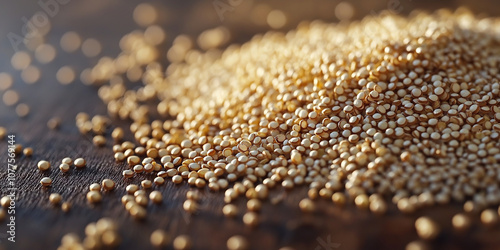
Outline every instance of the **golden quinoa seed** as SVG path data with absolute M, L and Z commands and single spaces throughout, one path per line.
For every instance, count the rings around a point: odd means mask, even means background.
M 113 139 L 117 142 L 119 142 L 123 139 L 124 135 L 124 130 L 122 128 L 118 127 L 113 130 L 111 135 Z
M 345 205 L 346 201 L 346 199 L 345 194 L 344 194 L 340 192 L 337 192 L 332 195 L 332 200 L 334 204 L 341 206 Z
M 86 162 L 85 159 L 81 158 L 78 158 L 74 160 L 74 163 L 75 167 L 80 168 L 82 168 L 86 166 Z
M 248 249 L 249 245 L 248 241 L 242 236 L 237 235 L 230 237 L 227 241 L 227 248 L 230 250 L 243 250 Z
M 485 225 L 489 227 L 492 227 L 498 224 L 499 220 L 499 217 L 498 212 L 492 209 L 487 209 L 482 212 L 481 212 L 480 216 L 481 222 Z
M 0 127 L 0 139 L 4 139 L 7 134 L 7 131 L 5 127 Z
M 176 237 L 173 242 L 173 248 L 177 250 L 184 250 L 191 249 L 192 243 L 191 244 L 191 239 L 189 236 L 185 235 L 180 235 Z
M 126 188 L 126 192 L 129 194 L 133 194 L 137 191 L 139 190 L 139 186 L 135 184 L 129 184 Z
M 243 219 L 244 224 L 248 225 L 246 226 L 254 227 L 258 225 L 259 223 L 259 219 L 258 215 L 254 212 L 248 212 L 244 214 Z
M 47 122 L 47 127 L 53 130 L 55 130 L 59 128 L 61 123 L 61 119 L 57 117 L 54 117 L 50 119 Z
M 438 224 L 434 221 L 431 219 L 427 217 L 419 217 L 415 222 L 415 226 L 417 233 L 419 237 L 425 240 L 431 240 L 436 238 L 440 233 L 440 228 Z
M 182 183 L 183 179 L 180 175 L 176 175 L 172 177 L 172 182 L 176 183 L 174 184 L 178 184 Z
M 65 163 L 61 163 L 59 166 L 60 171 L 64 173 L 68 172 L 70 170 L 70 166 L 69 165 Z
M 186 198 L 191 200 L 198 201 L 201 197 L 201 193 L 196 190 L 189 190 L 186 194 Z
M 257 212 L 261 210 L 262 205 L 261 201 L 257 199 L 249 199 L 247 203 L 247 208 L 249 211 L 253 211 Z
M 146 209 L 139 205 L 134 205 L 130 208 L 129 212 L 133 217 L 139 220 L 140 220 L 144 219 L 147 215 L 147 213 Z
M 42 171 L 45 171 L 49 170 L 51 165 L 50 162 L 43 160 L 41 162 L 40 160 L 37 164 L 38 169 Z
M 161 247 L 165 247 L 170 243 L 171 239 L 170 235 L 165 231 L 161 229 L 156 229 L 158 230 L 153 231 L 150 237 L 150 241 L 153 246 L 161 248 Z
M 165 183 L 165 179 L 162 177 L 155 177 L 153 182 L 157 185 L 160 186 L 164 184 Z
M 235 217 L 237 215 L 238 211 L 237 207 L 235 205 L 231 204 L 226 204 L 223 208 L 222 210 L 224 215 L 227 217 Z
M 101 184 L 102 184 L 103 189 L 107 191 L 110 191 L 114 189 L 116 184 L 115 183 L 113 180 L 109 179 L 104 179 Z
M 28 157 L 32 156 L 33 152 L 33 149 L 31 147 L 27 147 L 23 149 L 23 154 Z M 0 137 L 1 139 L 1 135 Z
M 304 212 L 314 212 L 315 210 L 315 205 L 313 201 L 309 199 L 305 198 L 306 199 L 302 199 L 299 204 L 300 209 Z
M 70 165 L 72 165 L 73 162 L 71 158 L 67 157 L 66 157 L 62 159 L 61 162 L 62 163 Z
M 145 207 L 145 205 L 146 207 L 149 201 L 147 196 L 145 195 L 137 195 L 139 196 L 135 196 L 135 202 L 140 205 Z
M 369 209 L 375 214 L 380 215 L 382 215 L 386 213 L 388 208 L 386 203 L 384 200 L 380 199 L 377 199 L 373 201 L 370 201 Z
M 452 224 L 455 229 L 459 231 L 465 231 L 470 228 L 472 223 L 470 218 L 467 215 L 461 213 L 454 215 L 452 218 Z
M 130 195 L 124 195 L 123 197 L 122 195 L 121 201 L 123 205 L 127 205 L 127 203 L 135 201 L 135 200 L 134 196 Z
M 0 205 L 5 208 L 8 208 L 9 207 L 11 202 L 11 198 L 9 196 L 5 196 L 1 198 L 0 201 Z
M 89 190 L 92 191 L 100 191 L 101 189 L 101 185 L 97 183 L 93 183 L 89 186 Z
M 141 186 L 146 189 L 150 189 L 152 186 L 152 182 L 149 180 L 145 180 L 141 181 Z
M 71 209 L 71 203 L 69 202 L 63 202 L 61 206 L 61 209 L 65 212 L 69 212 Z
M 61 202 L 62 198 L 60 194 L 56 193 L 52 193 L 51 195 L 50 193 L 49 199 L 50 203 L 54 204 L 52 205 L 57 205 Z
M 127 159 L 127 164 L 128 162 L 129 166 L 133 166 L 139 164 L 140 162 L 140 158 L 137 156 L 129 156 Z
M 431 249 L 427 243 L 421 240 L 416 240 L 411 242 L 406 245 L 405 250 L 429 250 Z
M 155 190 L 150 193 L 149 198 L 152 202 L 159 204 L 161 204 L 163 200 L 163 196 L 161 192 Z
M 48 187 L 52 185 L 52 179 L 48 177 L 43 177 L 40 181 L 41 185 L 44 187 Z
M 134 176 L 134 172 L 132 170 L 126 169 L 128 170 L 124 170 L 122 173 L 123 177 L 129 179 L 127 178 L 132 178 Z
M 185 211 L 189 213 L 193 213 L 197 211 L 198 207 L 198 203 L 197 205 L 196 201 L 191 200 L 187 199 L 183 204 L 183 207 Z
M 104 136 L 100 135 L 97 135 L 93 137 L 93 141 L 94 145 L 100 147 L 105 146 L 106 142 L 106 140 Z
M 102 196 L 100 192 L 98 191 L 89 191 L 86 196 L 88 202 L 91 203 L 97 203 L 101 202 L 102 198 Z

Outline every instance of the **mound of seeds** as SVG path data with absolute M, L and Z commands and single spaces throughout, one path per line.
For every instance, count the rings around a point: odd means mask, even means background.
M 185 181 L 202 189 L 207 185 L 212 190 L 225 190 L 227 203 L 239 196 L 265 199 L 269 188 L 280 185 L 288 189 L 302 185 L 309 185 L 309 198 L 324 197 L 340 204 L 346 201 L 345 193 L 359 206 L 383 213 L 386 209 L 382 196 L 390 196 L 402 212 L 411 212 L 420 206 L 470 200 L 480 207 L 499 203 L 500 121 L 500 75 L 498 71 L 500 59 L 500 19 L 478 19 L 466 11 L 451 12 L 443 10 L 432 14 L 419 13 L 407 18 L 391 15 L 372 17 L 350 24 L 303 23 L 296 29 L 285 34 L 273 32 L 256 36 L 249 42 L 240 46 L 232 45 L 224 51 L 210 50 L 205 53 L 192 49 L 188 37 L 180 37 L 185 47 L 175 52 L 183 58 L 173 63 L 165 70 L 155 61 L 156 49 L 148 44 L 145 34 L 135 31 L 122 39 L 120 45 L 123 51 L 116 59 L 104 58 L 93 68 L 90 75 L 95 82 L 111 82 L 100 87 L 99 95 L 107 105 L 110 115 L 134 121 L 130 128 L 137 142 L 116 143 L 114 150 L 117 161 L 126 160 L 132 168 L 123 173 L 128 178 L 140 173 L 156 171 L 161 178 L 170 177 L 176 184 Z M 144 86 L 134 90 L 126 88 L 119 76 L 142 72 L 142 66 L 146 66 L 141 78 Z M 88 120 L 87 116 L 81 114 L 76 123 L 82 132 L 91 131 L 91 123 L 105 123 L 103 118 Z M 118 127 L 112 135 L 119 142 L 125 132 Z M 301 205 L 305 211 L 313 210 L 314 205 L 305 200 Z M 157 102 L 157 111 L 151 112 L 146 103 Z M 127 64 L 120 63 L 123 56 L 129 59 Z M 165 118 L 154 121 L 155 113 Z

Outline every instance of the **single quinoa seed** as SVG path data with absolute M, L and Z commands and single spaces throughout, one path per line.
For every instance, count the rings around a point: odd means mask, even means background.
M 52 193 L 51 195 L 50 193 L 49 199 L 50 203 L 54 204 L 52 205 L 57 205 L 61 202 L 62 198 L 62 196 L 60 194 L 56 193 Z
M 31 147 L 27 147 L 23 149 L 23 154 L 28 157 L 32 156 L 33 152 L 33 149 Z M 1 135 L 0 137 L 1 139 Z
M 102 198 L 102 196 L 100 192 L 98 191 L 89 191 L 86 196 L 88 202 L 91 203 L 97 203 L 101 202 Z
M 102 186 L 104 190 L 109 191 L 113 190 L 114 189 L 116 184 L 115 183 L 113 180 L 109 179 L 104 179 L 102 182 Z
M 168 233 L 161 229 L 156 229 L 158 230 L 153 231 L 150 237 L 150 241 L 153 246 L 156 247 L 165 247 L 170 243 L 171 239 L 171 238 Z
M 40 181 L 41 185 L 44 187 L 48 187 L 52 185 L 52 179 L 48 177 L 43 177 Z
M 499 218 L 498 212 L 492 209 L 487 209 L 483 211 L 480 216 L 481 222 L 485 225 L 489 227 L 492 227 L 498 224 Z
M 227 241 L 227 248 L 230 250 L 243 250 L 248 249 L 249 244 L 247 240 L 242 236 L 237 235 L 230 237 Z
M 63 202 L 61 206 L 61 209 L 65 212 L 69 212 L 71 209 L 71 203 L 69 202 Z
M 236 206 L 232 204 L 226 204 L 223 208 L 223 214 L 227 217 L 234 217 L 238 214 L 238 210 Z
M 190 236 L 184 235 L 179 235 L 174 239 L 173 244 L 174 249 L 179 250 L 185 250 L 190 249 L 192 245 Z
M 152 202 L 159 204 L 161 204 L 163 200 L 163 194 L 162 196 L 161 192 L 155 190 L 150 193 L 149 198 Z
M 65 163 L 61 163 L 59 166 L 60 171 L 64 173 L 68 172 L 70 170 L 70 166 L 69 165 Z
M 452 218 L 452 224 L 455 229 L 459 231 L 465 231 L 470 228 L 471 224 L 472 224 L 471 220 L 467 215 L 460 213 L 455 215 Z
M 415 226 L 417 233 L 419 237 L 425 240 L 430 240 L 434 239 L 440 234 L 440 230 L 439 226 L 436 222 L 431 219 L 427 217 L 419 217 L 415 222 Z
M 89 186 L 89 190 L 92 191 L 100 191 L 101 189 L 101 185 L 97 183 L 93 183 Z
M 46 171 L 49 170 L 51 165 L 48 161 L 42 160 L 43 161 L 39 161 L 37 165 L 38 169 L 42 171 Z
M 301 200 L 299 204 L 300 209 L 304 212 L 314 212 L 316 208 L 314 202 L 311 200 L 306 198 L 306 199 Z
M 76 159 L 75 159 L 74 163 L 75 167 L 80 168 L 82 168 L 86 166 L 86 161 L 82 158 L 78 158 Z

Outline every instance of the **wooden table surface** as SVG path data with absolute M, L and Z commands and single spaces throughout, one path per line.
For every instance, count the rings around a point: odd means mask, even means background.
M 235 203 L 239 208 L 239 215 L 233 220 L 222 216 L 223 193 L 203 191 L 200 211 L 193 215 L 186 214 L 182 208 L 186 192 L 191 188 L 185 183 L 176 187 L 171 181 L 156 190 L 163 192 L 164 200 L 161 205 L 148 205 L 148 218 L 144 221 L 136 221 L 128 215 L 120 201 L 120 197 L 125 194 L 125 186 L 131 183 L 139 184 L 141 177 L 125 181 L 120 175 L 126 164 L 113 162 L 110 139 L 106 148 L 94 148 L 90 137 L 80 134 L 76 128 L 74 118 L 77 113 L 83 111 L 93 115 L 106 113 L 106 107 L 98 97 L 96 88 L 83 85 L 79 80 L 69 86 L 61 86 L 55 79 L 55 73 L 60 66 L 69 65 L 80 71 L 96 63 L 98 58 L 88 59 L 80 53 L 68 54 L 60 49 L 58 41 L 64 32 L 73 30 L 85 37 L 94 37 L 103 43 L 103 55 L 114 56 L 119 52 L 117 44 L 121 36 L 137 28 L 131 17 L 132 9 L 141 1 L 95 0 L 74 0 L 65 5 L 51 18 L 52 28 L 46 39 L 58 49 L 56 60 L 48 65 L 38 65 L 42 71 L 41 79 L 34 85 L 23 84 L 19 72 L 10 67 L 10 58 L 15 51 L 6 36 L 11 32 L 21 35 L 23 19 L 43 10 L 35 1 L 21 0 L 0 4 L 0 72 L 9 72 L 16 79 L 13 88 L 20 93 L 21 101 L 30 105 L 31 111 L 27 118 L 18 118 L 13 109 L 0 102 L 0 125 L 7 128 L 9 134 L 14 134 L 16 142 L 34 149 L 33 157 L 16 157 L 17 169 L 15 184 L 18 189 L 16 207 L 16 243 L 7 241 L 6 219 L 0 225 L 0 246 L 4 249 L 56 249 L 63 234 L 73 232 L 84 237 L 84 226 L 103 217 L 113 218 L 119 225 L 119 232 L 122 239 L 119 249 L 150 249 L 149 236 L 154 229 L 163 228 L 173 236 L 181 234 L 191 235 L 194 249 L 225 249 L 227 239 L 236 234 L 246 235 L 252 249 L 277 249 L 288 246 L 298 249 L 403 249 L 408 242 L 418 239 L 414 227 L 415 219 L 424 214 L 436 220 L 443 229 L 442 234 L 427 246 L 437 249 L 500 249 L 500 229 L 485 229 L 479 224 L 478 215 L 473 215 L 474 227 L 467 233 L 459 233 L 451 230 L 451 217 L 462 209 L 460 204 L 427 208 L 410 215 L 402 215 L 392 204 L 387 215 L 380 217 L 349 205 L 344 208 L 337 207 L 328 200 L 318 200 L 319 210 L 312 214 L 302 214 L 298 208 L 298 202 L 306 195 L 307 187 L 300 187 L 288 192 L 279 187 L 271 191 L 271 198 L 276 204 L 266 201 L 262 207 L 260 226 L 252 229 L 243 225 L 242 218 L 246 201 L 240 197 Z M 254 34 L 267 31 L 268 27 L 251 25 L 247 16 L 242 15 L 253 1 L 245 1 L 233 11 L 225 13 L 225 19 L 220 21 L 210 1 L 153 1 L 161 13 L 160 24 L 168 31 L 168 45 L 176 35 L 183 33 L 194 35 L 205 29 L 222 25 L 231 28 L 233 42 L 244 42 Z M 353 0 L 357 17 L 379 12 L 397 2 L 402 7 L 397 10 L 404 15 L 417 8 L 434 9 L 447 6 L 453 8 L 467 3 L 476 11 L 496 15 L 500 11 L 485 0 L 469 1 L 423 1 L 409 0 L 369 1 Z M 290 29 L 303 19 L 317 19 L 335 21 L 334 8 L 339 1 L 316 0 L 308 1 L 267 1 L 274 8 L 279 8 L 289 13 L 290 21 L 285 29 Z M 103 202 L 98 205 L 89 205 L 84 197 L 90 183 L 102 181 L 105 177 L 117 181 L 117 190 L 103 194 Z M 66 156 L 74 158 L 83 157 L 87 160 L 87 167 L 61 175 L 56 163 Z M 7 192 L 7 143 L 4 139 L 0 144 L 0 190 L 3 197 Z M 48 195 L 55 191 L 74 205 L 68 214 L 48 203 Z M 62 124 L 59 130 L 49 130 L 45 124 L 51 117 L 61 117 Z M 53 166 L 51 171 L 40 173 L 35 164 L 42 159 L 49 160 Z M 50 176 L 53 180 L 52 188 L 41 188 L 39 182 L 43 176 Z M 126 125 L 130 122 L 114 120 L 113 125 Z

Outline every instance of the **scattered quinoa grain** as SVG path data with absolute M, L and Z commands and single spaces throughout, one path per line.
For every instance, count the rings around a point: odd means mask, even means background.
M 102 196 L 100 192 L 96 191 L 89 191 L 86 196 L 88 202 L 91 203 L 97 203 L 101 202 L 102 198 Z
M 152 202 L 159 204 L 163 201 L 163 197 L 161 193 L 161 192 L 155 190 L 150 193 L 149 198 Z
M 114 189 L 116 184 L 115 183 L 113 180 L 109 179 L 104 179 L 102 182 L 102 186 L 104 190 L 109 191 L 113 190 Z
M 191 248 L 192 242 L 191 244 L 191 239 L 189 236 L 185 235 L 179 235 L 174 239 L 173 244 L 174 249 L 179 250 L 186 250 Z
M 153 246 L 156 247 L 165 247 L 170 243 L 171 239 L 171 238 L 167 232 L 161 229 L 156 229 L 158 230 L 153 231 L 150 237 L 150 241 Z
M 243 219 L 244 224 L 246 224 L 248 226 L 254 227 L 258 225 L 259 224 L 259 220 L 258 215 L 254 212 L 248 212 L 244 214 Z
M 238 211 L 237 207 L 235 205 L 231 204 L 226 204 L 223 208 L 222 210 L 224 215 L 227 217 L 235 217 L 237 215 Z
M 145 180 L 141 181 L 141 186 L 146 189 L 148 189 L 152 187 L 152 182 L 149 180 Z
M 482 212 L 481 213 L 480 218 L 482 223 L 487 226 L 490 227 L 492 227 L 498 224 L 499 219 L 499 215 L 498 214 L 495 210 L 491 209 L 487 209 Z
M 50 203 L 54 204 L 52 205 L 57 205 L 61 202 L 62 198 L 60 194 L 56 193 L 52 193 L 51 195 L 50 193 L 49 199 Z
M 40 182 L 43 187 L 47 187 L 52 185 L 52 179 L 48 177 L 43 177 Z
M 193 213 L 197 211 L 198 207 L 196 201 L 187 199 L 183 204 L 183 207 L 186 212 Z
M 248 249 L 249 244 L 247 240 L 242 236 L 237 235 L 230 237 L 227 241 L 227 248 L 230 250 L 243 250 Z
M 300 209 L 304 212 L 314 212 L 315 210 L 315 205 L 313 201 L 309 199 L 305 198 L 306 199 L 302 199 L 299 204 Z
M 471 220 L 467 215 L 460 213 L 455 215 L 454 215 L 452 219 L 452 224 L 455 229 L 460 231 L 464 231 L 470 228 L 471 224 L 472 224 Z
M 260 200 L 256 199 L 250 199 L 249 201 L 248 199 L 247 205 L 247 209 L 250 211 L 260 211 L 260 210 L 262 206 L 262 202 L 261 204 Z
M 42 171 L 46 171 L 50 169 L 50 163 L 48 161 L 42 160 L 43 161 L 39 161 L 37 165 L 38 169 Z
M 436 238 L 440 233 L 440 228 L 438 224 L 431 219 L 427 217 L 419 217 L 415 222 L 415 226 L 417 233 L 419 237 L 425 240 L 431 240 Z
M 61 163 L 65 164 L 70 165 L 73 163 L 71 158 L 67 157 L 65 158 L 63 158 L 61 162 Z
M 86 161 L 82 158 L 78 158 L 76 159 L 75 159 L 74 163 L 75 167 L 80 168 L 82 168 L 86 166 Z
M 100 191 L 101 189 L 101 185 L 97 183 L 93 183 L 89 186 L 89 190 L 92 191 Z
M 104 136 L 100 135 L 97 135 L 93 137 L 93 142 L 95 146 L 101 147 L 105 145 L 106 144 L 106 140 Z
M 417 241 L 413 241 L 407 244 L 405 248 L 405 250 L 427 250 L 431 249 L 425 242 L 418 240 Z
M 61 209 L 65 212 L 69 212 L 71 209 L 71 203 L 67 202 L 63 202 L 61 206 Z
M 57 117 L 54 117 L 50 119 L 47 122 L 47 127 L 50 129 L 55 130 L 59 128 L 61 123 L 61 119 Z
M 11 202 L 11 198 L 8 196 L 3 196 L 0 200 L 0 205 L 5 208 L 8 208 L 9 207 Z
M 125 178 L 132 178 L 134 176 L 134 172 L 132 170 L 126 169 L 128 170 L 124 170 L 122 173 L 122 174 L 124 177 Z
M 25 149 L 24 147 L 23 154 L 28 157 L 31 156 L 32 156 L 33 152 L 33 149 L 30 147 L 26 147 Z M 1 139 L 1 135 L 0 137 Z
M 135 184 L 130 184 L 126 186 L 126 192 L 130 194 L 134 194 L 135 192 L 139 190 L 139 186 Z

